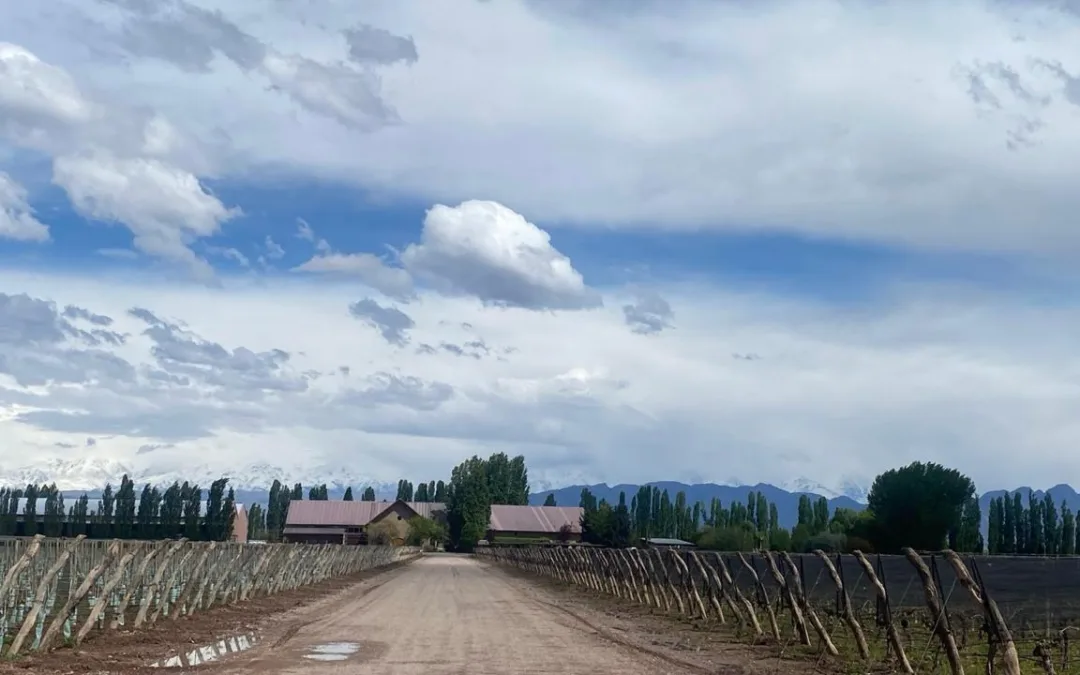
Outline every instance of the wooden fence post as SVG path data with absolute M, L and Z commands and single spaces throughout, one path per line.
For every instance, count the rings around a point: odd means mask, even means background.
M 841 600 L 841 612 L 842 618 L 848 626 L 854 636 L 860 656 L 865 660 L 870 659 L 870 653 L 864 632 L 853 610 L 849 593 L 836 567 L 828 556 L 823 550 L 817 549 L 813 553 L 822 560 L 824 567 L 834 583 Z
M 206 574 L 206 564 L 208 559 L 216 549 L 218 542 L 214 541 L 209 544 L 205 549 L 191 575 L 185 584 L 183 589 L 177 599 L 170 614 L 170 619 L 176 619 L 183 614 L 188 614 L 188 604 L 191 599 L 191 595 L 194 589 L 200 585 Z
M 168 567 L 168 564 L 173 555 L 188 541 L 181 540 L 174 543 L 165 553 L 161 560 L 160 565 L 152 579 L 150 584 L 144 585 L 142 589 L 143 594 L 140 600 L 140 605 L 132 627 L 137 628 L 144 623 L 151 603 L 161 585 L 161 581 Z M 118 610 L 118 615 L 123 615 Z
M 892 619 L 891 610 L 886 615 L 886 633 L 888 642 L 899 662 L 902 672 L 910 675 L 914 675 L 914 670 L 906 654 L 896 626 Z M 853 554 L 877 593 L 877 597 L 885 607 L 889 607 L 889 599 L 887 590 L 879 578 L 870 562 L 861 551 L 855 550 Z
M 89 572 L 75 592 L 69 596 L 62 608 L 55 616 L 50 624 L 43 634 L 37 646 L 34 651 L 46 651 L 58 634 L 66 621 L 76 607 L 88 593 L 100 575 L 103 574 L 118 554 L 121 544 L 119 540 L 114 540 L 108 549 L 104 558 Z
M 839 656 L 839 652 L 821 620 L 807 598 L 799 570 L 796 566 L 794 561 L 788 552 L 784 551 L 780 554 L 791 578 L 789 586 L 793 585 L 792 589 L 795 601 L 799 603 L 804 615 L 809 621 L 822 642 L 827 652 L 832 656 Z
M 737 552 L 737 556 L 744 568 L 749 574 L 756 588 L 758 596 L 762 598 L 761 604 L 764 606 L 773 636 L 777 643 L 781 643 L 781 634 L 774 610 L 767 591 L 756 569 L 741 552 Z
M 30 608 L 17 635 L 12 642 L 7 653 L 10 658 L 17 655 L 25 640 L 36 623 L 37 616 L 41 612 L 49 586 L 55 576 L 66 564 L 74 548 L 85 539 L 85 535 L 79 535 L 70 543 L 66 547 L 56 561 L 48 570 L 38 583 L 35 595 Z
M 926 564 L 918 554 L 912 548 L 904 548 L 903 552 L 908 561 L 914 566 L 922 583 L 926 605 L 930 618 L 933 631 L 940 641 L 945 652 L 953 675 L 964 675 L 964 670 L 955 639 L 945 619 L 945 609 L 938 594 L 936 585 Z
M 75 636 L 75 645 L 80 644 L 93 627 L 95 623 L 106 607 L 111 593 L 121 580 L 124 570 L 137 553 L 134 549 L 125 554 L 118 563 L 114 572 L 103 588 L 99 597 L 94 603 L 88 616 Z

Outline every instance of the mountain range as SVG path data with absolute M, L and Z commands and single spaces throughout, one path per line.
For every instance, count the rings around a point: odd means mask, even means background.
M 106 483 L 117 485 L 125 473 L 138 485 L 149 484 L 163 486 L 186 480 L 205 487 L 222 476 L 222 471 L 204 464 L 174 471 L 162 471 L 151 468 L 133 468 L 117 461 L 94 457 L 56 459 L 13 469 L 0 469 L 0 486 L 24 486 L 28 484 L 55 483 L 67 496 L 85 493 L 96 497 Z M 838 507 L 864 509 L 869 488 L 856 479 L 843 478 L 833 488 L 807 479 L 796 479 L 777 486 L 767 484 L 745 485 L 734 479 L 727 484 L 662 481 L 647 483 L 668 491 L 672 498 L 681 490 L 686 493 L 688 503 L 699 501 L 708 504 L 715 496 L 726 505 L 734 501 L 745 502 L 750 492 L 762 492 L 771 503 L 776 503 L 780 524 L 790 528 L 797 520 L 797 508 L 800 494 L 828 498 L 831 511 Z M 394 499 L 398 484 L 364 476 L 347 466 L 323 465 L 289 468 L 262 462 L 248 465 L 226 473 L 240 503 L 266 503 L 270 484 L 276 479 L 289 486 L 299 482 L 306 488 L 325 483 L 331 498 L 340 498 L 350 485 L 356 494 L 366 486 L 374 487 L 378 500 Z M 616 504 L 621 491 L 629 501 L 639 489 L 639 484 L 582 484 L 560 487 L 543 480 L 535 480 L 529 503 L 540 506 L 551 493 L 559 505 L 578 505 L 582 488 L 587 488 L 597 497 Z M 1061 484 L 1047 490 L 1058 505 L 1064 501 L 1074 512 L 1080 512 L 1080 494 L 1069 485 Z M 1005 489 L 983 493 L 980 499 L 985 529 L 990 500 L 1005 494 Z M 1010 492 L 1020 492 L 1025 504 L 1032 487 L 1019 487 Z M 1046 491 L 1035 490 L 1036 498 L 1042 498 Z

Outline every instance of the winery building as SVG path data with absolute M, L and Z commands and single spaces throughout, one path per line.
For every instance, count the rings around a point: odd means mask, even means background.
M 445 505 L 441 503 L 394 501 L 299 500 L 290 502 L 283 537 L 286 542 L 317 544 L 330 543 L 353 544 L 366 544 L 373 527 L 381 525 L 386 528 L 394 545 L 403 545 L 408 534 L 408 520 L 417 516 L 438 520 L 445 520 Z
M 392 535 L 392 543 L 402 545 L 408 534 L 408 522 L 412 517 L 419 516 L 445 522 L 446 506 L 440 503 L 393 501 L 373 502 L 333 500 L 291 501 L 283 534 L 285 541 L 299 543 L 325 543 L 366 544 L 371 528 L 383 522 Z M 492 505 L 487 537 L 490 543 L 514 543 L 540 540 L 563 541 L 581 541 L 580 519 L 584 510 L 579 507 Z

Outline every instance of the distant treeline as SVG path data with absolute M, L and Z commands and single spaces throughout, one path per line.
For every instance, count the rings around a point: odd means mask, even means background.
M 205 513 L 203 506 L 203 490 L 196 484 L 175 482 L 164 490 L 147 484 L 137 493 L 135 483 L 125 474 L 118 490 L 107 484 L 98 499 L 92 502 L 85 493 L 68 506 L 63 495 L 56 485 L 28 485 L 23 489 L 0 488 L 0 535 L 32 536 L 37 533 L 52 537 L 85 535 L 90 538 L 155 539 L 184 537 L 191 540 L 220 541 L 230 538 L 236 513 L 234 492 L 225 478 L 214 481 L 207 491 Z M 26 500 L 23 509 L 18 508 L 22 499 Z
M 1072 553 L 1078 546 L 1075 517 L 1063 503 L 1059 512 L 1051 498 L 1033 500 L 1023 509 L 1019 495 L 991 503 L 989 542 L 985 542 L 979 528 L 981 515 L 972 480 L 957 471 L 932 463 L 917 462 L 879 474 L 870 490 L 868 508 L 862 511 L 839 507 L 830 513 L 827 499 L 800 495 L 797 525 L 790 529 L 779 526 L 777 508 L 761 492 L 751 492 L 747 501 L 722 505 L 718 499 L 690 504 L 681 490 L 674 497 L 654 486 L 642 486 L 628 503 L 624 492 L 614 505 L 598 499 L 585 487 L 578 504 L 583 508 L 582 537 L 585 542 L 614 547 L 629 547 L 642 538 L 675 538 L 691 542 L 702 548 L 729 551 L 767 550 L 805 552 L 819 549 L 832 552 L 860 551 L 894 553 L 907 545 L 918 550 L 952 549 L 961 552 Z M 555 505 L 549 494 L 548 505 Z

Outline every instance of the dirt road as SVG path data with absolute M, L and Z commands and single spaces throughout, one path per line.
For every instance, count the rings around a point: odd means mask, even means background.
M 620 642 L 617 637 L 604 637 L 558 607 L 543 590 L 519 578 L 468 557 L 429 555 L 397 572 L 390 573 L 384 582 L 308 617 L 275 642 L 216 665 L 215 671 L 240 675 L 348 673 L 377 673 L 381 675 L 468 675 L 565 674 L 597 675 L 607 673 L 660 675 L 697 672 Z

